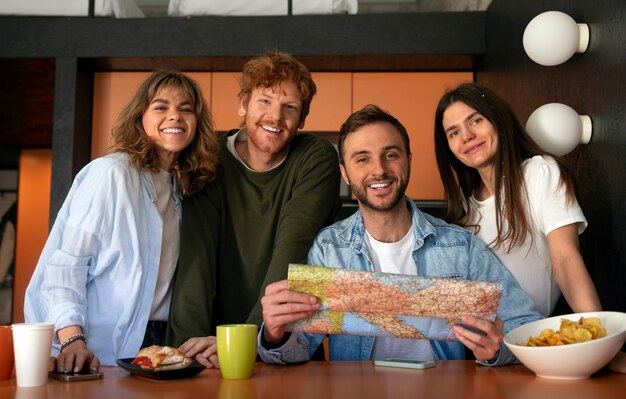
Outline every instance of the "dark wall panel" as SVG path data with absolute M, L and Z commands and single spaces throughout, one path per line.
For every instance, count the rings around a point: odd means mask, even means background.
M 51 144 L 51 135 L 53 116 L 52 106 L 54 97 L 54 59 L 33 58 L 16 60 L 0 58 L 0 120 L 2 120 L 2 129 L 0 129 L 0 169 L 17 169 L 20 149 L 25 148 L 49 148 Z
M 578 184 L 577 195 L 589 223 L 587 230 L 580 236 L 582 254 L 598 290 L 603 306 L 607 310 L 626 311 L 626 204 L 626 3 L 622 0 L 594 0 L 584 1 L 550 0 L 540 1 L 494 0 L 487 12 L 487 54 L 480 63 L 476 76 L 478 81 L 492 88 L 509 102 L 523 125 L 534 109 L 548 102 L 560 102 L 571 106 L 580 114 L 590 115 L 593 121 L 593 136 L 590 144 L 579 147 L 566 157 L 573 169 Z M 547 67 L 536 64 L 527 57 L 522 46 L 523 31 L 530 20 L 540 13 L 549 10 L 559 10 L 567 13 L 580 23 L 587 23 L 590 28 L 590 45 L 586 53 L 574 55 L 569 61 L 558 66 Z M 562 301 L 557 309 L 560 313 L 570 311 Z

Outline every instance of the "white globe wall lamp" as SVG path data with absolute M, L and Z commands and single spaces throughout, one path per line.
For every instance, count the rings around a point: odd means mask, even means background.
M 548 66 L 558 65 L 567 61 L 574 53 L 584 53 L 587 49 L 589 42 L 589 28 L 587 24 L 582 23 L 578 23 L 568 15 L 559 11 L 547 11 L 536 16 L 529 22 L 524 32 L 523 39 L 523 46 L 528 56 L 535 62 L 541 65 Z
M 562 156 L 572 151 L 579 144 L 588 144 L 592 135 L 592 122 L 590 117 L 586 115 L 579 115 L 575 110 L 568 106 L 560 103 L 549 103 L 538 108 L 529 116 L 526 126 L 526 131 L 539 147 L 548 152 L 558 156 Z

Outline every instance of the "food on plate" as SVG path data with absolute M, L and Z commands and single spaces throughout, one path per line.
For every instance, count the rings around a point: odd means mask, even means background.
M 185 368 L 192 364 L 192 360 L 184 355 L 179 349 L 167 346 L 152 345 L 152 346 L 140 349 L 132 363 L 134 365 L 140 366 L 143 369 L 157 371 L 172 370 Z
M 588 341 L 606 336 L 606 329 L 602 327 L 600 319 L 596 317 L 582 317 L 576 322 L 565 319 L 562 319 L 558 332 L 551 329 L 545 329 L 536 337 L 530 337 L 526 343 L 520 345 L 531 346 L 549 346 L 564 345 Z

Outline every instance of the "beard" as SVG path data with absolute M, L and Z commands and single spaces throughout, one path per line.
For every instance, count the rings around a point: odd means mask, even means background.
M 248 140 L 250 140 L 257 149 L 265 153 L 275 155 L 284 155 L 287 153 L 289 145 L 298 131 L 289 131 L 287 127 L 280 125 L 284 132 L 274 135 L 265 131 L 261 126 L 263 124 L 261 120 L 258 124 L 256 121 L 247 119 L 245 125 L 248 136 Z M 270 122 L 268 125 L 272 125 Z
M 404 198 L 405 192 L 408 185 L 408 178 L 399 181 L 399 186 L 392 194 L 390 200 L 386 203 L 378 205 L 373 203 L 367 196 L 367 184 L 360 186 L 356 185 L 349 181 L 349 185 L 352 192 L 359 202 L 361 207 L 367 208 L 379 212 L 384 212 L 395 208 Z M 383 180 L 390 180 L 389 176 L 383 176 Z M 393 180 L 394 185 L 399 180 Z M 369 182 L 369 184 L 376 183 L 374 182 Z

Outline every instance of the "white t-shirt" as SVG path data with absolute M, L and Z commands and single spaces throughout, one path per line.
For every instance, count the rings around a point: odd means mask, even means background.
M 509 253 L 505 253 L 505 245 L 493 250 L 502 262 L 511 272 L 533 301 L 539 313 L 547 317 L 553 310 L 561 293 L 554 279 L 547 240 L 547 235 L 557 228 L 576 223 L 579 235 L 586 229 L 587 222 L 577 200 L 568 207 L 564 187 L 559 185 L 560 171 L 555 160 L 551 157 L 535 156 L 522 163 L 524 180 L 528 195 L 530 210 L 527 214 L 530 218 L 533 240 L 528 236 L 523 244 L 512 249 Z M 497 235 L 495 213 L 495 195 L 483 201 L 470 198 L 470 206 L 477 210 L 471 223 L 480 224 L 480 230 L 477 235 L 486 243 L 492 245 Z
M 170 307 L 172 288 L 172 282 L 178 258 L 179 252 L 180 231 L 179 230 L 179 218 L 175 210 L 173 196 L 173 188 L 172 175 L 166 171 L 161 171 L 160 173 L 152 175 L 157 196 L 156 206 L 158 211 L 162 218 L 163 224 L 163 234 L 161 246 L 161 254 L 157 281 L 152 305 L 149 320 L 167 321 Z
M 411 228 L 401 240 L 393 243 L 386 243 L 375 240 L 366 230 L 365 243 L 367 248 L 375 271 L 379 272 L 412 275 L 417 275 L 417 268 L 414 260 L 412 256 L 413 250 L 413 229 Z M 380 360 L 389 358 L 411 360 L 433 360 L 434 358 L 429 340 L 420 340 L 404 339 L 389 337 L 376 337 L 370 358 L 372 360 Z

